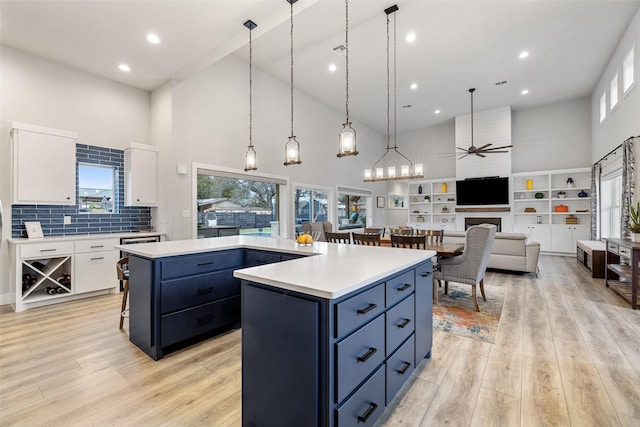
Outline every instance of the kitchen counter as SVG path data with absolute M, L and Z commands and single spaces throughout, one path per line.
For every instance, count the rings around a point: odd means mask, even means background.
M 433 251 L 388 248 L 315 242 L 312 246 L 303 246 L 290 239 L 249 236 L 228 236 L 215 238 L 148 243 L 116 248 L 144 258 L 153 259 L 233 249 L 251 249 L 300 255 L 305 257 L 289 261 L 235 270 L 234 277 L 252 281 L 327 299 L 335 299 L 385 277 L 427 260 L 436 255 Z
M 164 236 L 165 234 L 161 232 L 129 232 L 127 233 L 108 233 L 86 234 L 78 235 L 56 236 L 48 236 L 39 239 L 17 238 L 9 238 L 8 241 L 14 244 L 39 243 L 73 241 L 107 238 L 126 238 L 145 237 Z

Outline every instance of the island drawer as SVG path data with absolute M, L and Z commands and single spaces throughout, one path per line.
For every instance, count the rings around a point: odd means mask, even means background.
M 388 405 L 409 377 L 415 368 L 415 354 L 414 350 L 415 336 L 413 335 L 386 361 L 386 404 Z
M 233 268 L 237 268 L 242 266 L 242 250 L 238 249 L 228 251 L 212 252 L 194 255 L 177 256 L 162 261 L 161 268 L 161 279 L 169 279 Z
M 36 257 L 44 259 L 45 258 L 54 257 L 62 255 L 69 255 L 74 253 L 74 242 L 51 242 L 49 243 L 42 243 L 23 245 L 20 246 L 20 252 L 21 258 L 29 258 Z
M 385 369 L 382 365 L 368 381 L 350 398 L 340 407 L 336 409 L 336 423 L 338 427 L 364 427 L 374 425 L 384 411 L 385 407 Z
M 607 241 L 607 250 L 615 254 L 618 254 L 618 248 L 619 250 L 618 244 L 611 242 Z
M 411 270 L 390 279 L 386 282 L 386 307 L 390 307 L 413 292 L 415 287 L 414 270 Z
M 386 320 L 386 354 L 387 356 L 394 352 L 397 348 L 406 338 L 412 334 L 415 328 L 414 307 L 415 296 L 412 295 L 385 313 Z
M 244 262 L 244 267 L 249 267 L 280 262 L 281 260 L 281 254 L 272 252 L 253 250 L 248 249 L 245 253 Z
M 335 334 L 336 338 L 341 337 L 350 332 L 379 315 L 384 309 L 384 293 L 385 291 L 384 284 L 381 283 L 373 288 L 336 304 L 335 308 L 336 316 L 336 330 Z
M 233 269 L 218 272 L 202 274 L 185 278 L 175 279 L 161 282 L 161 313 L 164 314 L 213 301 L 230 296 L 237 295 L 240 293 L 240 280 L 233 276 Z
M 240 321 L 240 296 L 235 296 L 221 300 L 202 305 L 194 308 L 181 311 L 161 317 L 161 346 L 164 347 L 204 333 L 222 326 Z
M 384 350 L 385 342 L 384 330 L 385 326 L 385 316 L 381 315 L 344 340 L 336 344 L 336 380 L 337 386 L 336 403 L 340 402 L 356 388 L 385 358 Z

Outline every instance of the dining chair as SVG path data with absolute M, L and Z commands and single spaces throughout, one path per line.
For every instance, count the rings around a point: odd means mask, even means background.
M 376 233 L 380 234 L 381 237 L 384 237 L 385 229 L 384 227 L 368 227 L 370 228 L 365 228 L 364 231 L 365 234 L 371 234 Z
M 348 232 L 325 232 L 325 234 L 327 242 L 334 243 L 343 243 L 350 244 L 351 242 L 351 234 Z
M 406 228 L 400 227 L 402 228 L 390 228 L 390 235 L 402 235 L 409 236 L 413 234 L 413 229 L 411 228 Z
M 377 246 L 381 246 L 380 238 L 380 234 L 376 233 L 366 234 L 352 232 L 352 238 L 353 242 L 358 245 Z
M 129 257 L 123 257 L 117 261 L 116 265 L 117 275 L 118 280 L 123 282 L 123 293 L 120 314 L 119 329 L 122 329 L 125 316 L 129 287 L 129 271 L 128 269 Z
M 303 232 L 311 235 L 314 241 L 326 241 L 326 232 L 332 232 L 332 223 L 327 221 L 322 222 L 304 222 L 301 224 Z
M 425 249 L 426 241 L 426 236 L 412 236 L 400 235 L 396 234 L 391 236 L 391 247 L 402 248 Z
M 443 280 L 445 284 L 443 293 L 448 294 L 448 281 L 459 283 L 468 284 L 472 286 L 472 296 L 476 311 L 480 311 L 477 299 L 477 294 L 476 287 L 479 283 L 482 297 L 485 302 L 486 298 L 484 287 L 484 278 L 488 262 L 497 228 L 495 225 L 481 224 L 482 225 L 472 226 L 466 231 L 464 252 L 460 256 L 449 258 L 441 258 L 439 269 L 433 272 L 434 280 Z
M 430 229 L 427 230 L 423 229 L 418 229 L 415 233 L 419 236 L 425 236 L 427 244 L 431 244 L 442 243 L 444 238 L 444 229 L 436 229 L 438 230 Z

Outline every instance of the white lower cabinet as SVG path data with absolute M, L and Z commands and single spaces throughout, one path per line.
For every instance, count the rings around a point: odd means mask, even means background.
M 62 238 L 58 240 L 53 238 L 48 241 L 35 242 L 26 240 L 11 241 L 12 272 L 11 279 L 11 292 L 15 294 L 15 304 L 11 304 L 17 312 L 31 308 L 85 297 L 96 291 L 108 292 L 117 288 L 118 283 L 115 264 L 119 258 L 119 252 L 113 247 L 119 243 L 119 238 L 79 239 Z
M 541 251 L 551 251 L 552 247 L 552 239 L 550 225 L 546 224 L 529 224 L 525 225 L 513 225 L 513 231 L 519 233 L 528 234 L 530 242 L 539 242 L 540 244 Z
M 587 225 L 576 225 L 552 224 L 552 246 L 551 251 L 556 252 L 571 253 L 576 254 L 576 240 L 590 240 L 590 227 Z

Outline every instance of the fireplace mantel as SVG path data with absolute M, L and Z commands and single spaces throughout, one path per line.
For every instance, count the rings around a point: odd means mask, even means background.
M 474 208 L 457 207 L 455 208 L 455 212 L 510 212 L 510 207 L 506 206 L 508 207 L 472 207 Z

